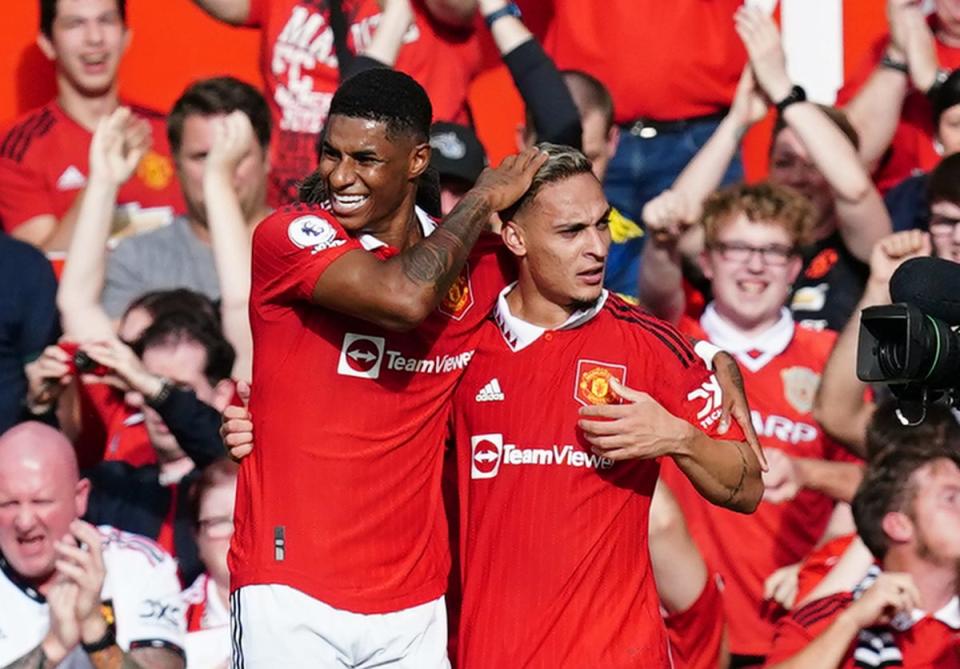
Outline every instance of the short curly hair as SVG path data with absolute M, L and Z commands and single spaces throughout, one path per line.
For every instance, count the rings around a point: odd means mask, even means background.
M 361 72 L 345 80 L 336 91 L 331 101 L 328 117 L 337 115 L 385 123 L 388 138 L 403 134 L 412 135 L 417 142 L 428 142 L 432 118 L 432 105 L 424 88 L 407 74 L 387 68 L 377 68 Z
M 743 214 L 751 222 L 775 225 L 784 229 L 790 236 L 796 249 L 812 243 L 815 218 L 815 210 L 808 200 L 790 188 L 766 182 L 754 184 L 741 184 L 716 191 L 705 200 L 700 221 L 704 229 L 706 245 L 710 246 L 718 241 L 720 230 L 739 214 Z

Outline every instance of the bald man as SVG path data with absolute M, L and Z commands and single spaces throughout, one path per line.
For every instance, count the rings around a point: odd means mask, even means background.
M 184 622 L 175 562 L 150 540 L 106 526 L 95 527 L 78 519 L 84 514 L 90 489 L 89 481 L 80 478 L 73 447 L 61 433 L 43 423 L 21 423 L 0 436 L 0 646 L 0 667 L 11 669 L 46 667 L 143 667 L 147 669 L 183 669 Z

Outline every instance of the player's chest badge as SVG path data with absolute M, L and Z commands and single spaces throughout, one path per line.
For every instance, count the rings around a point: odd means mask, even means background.
M 821 376 L 810 368 L 797 366 L 781 370 L 784 392 L 784 397 L 795 410 L 803 414 L 810 413 L 813 407 L 815 397 L 820 381 Z
M 469 265 L 465 264 L 461 272 L 448 290 L 446 295 L 438 307 L 440 312 L 458 321 L 462 319 L 472 306 L 474 301 L 472 288 L 469 276 Z
M 620 404 L 620 397 L 615 394 L 610 384 L 610 378 L 616 378 L 621 384 L 626 384 L 626 367 L 622 365 L 586 359 L 577 360 L 577 366 L 575 378 L 574 398 L 582 405 Z

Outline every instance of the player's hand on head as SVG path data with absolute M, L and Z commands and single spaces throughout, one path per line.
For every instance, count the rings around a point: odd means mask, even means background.
M 498 167 L 484 169 L 471 191 L 486 198 L 494 211 L 502 211 L 516 202 L 529 188 L 536 173 L 548 159 L 548 154 L 535 147 L 531 147 L 518 154 L 507 156 Z
M 253 428 L 252 417 L 247 407 L 231 405 L 225 408 L 222 417 L 220 435 L 229 456 L 234 462 L 239 462 L 253 451 Z M 245 402 L 249 400 L 249 395 L 247 395 Z
M 757 458 L 764 473 L 768 470 L 768 464 L 754 427 L 750 408 L 745 393 L 742 375 L 737 362 L 728 352 L 720 350 L 713 358 L 713 369 L 722 393 L 722 411 L 719 422 L 718 429 L 719 434 L 724 435 L 729 429 L 731 419 L 736 421 L 743 432 L 746 441 Z
M 915 257 L 930 256 L 932 247 L 928 232 L 919 230 L 910 230 L 893 233 L 879 240 L 874 246 L 870 260 L 870 281 L 879 286 L 887 287 L 891 277 L 897 268 L 905 261 Z
M 664 191 L 647 203 L 642 210 L 642 219 L 651 240 L 655 243 L 662 246 L 673 246 L 688 228 L 696 222 L 700 214 L 699 204 L 690 202 L 690 199 L 675 191 L 669 189 Z
M 853 602 L 843 615 L 851 619 L 857 627 L 861 629 L 875 625 L 886 625 L 899 613 L 909 613 L 920 606 L 920 595 L 911 575 L 904 573 L 885 573 L 880 574 L 872 585 L 857 599 Z
M 793 459 L 781 450 L 772 448 L 764 450 L 768 465 L 768 470 L 762 473 L 762 478 L 764 485 L 763 500 L 773 503 L 781 503 L 793 500 L 803 487 L 803 483 Z
M 239 164 L 254 148 L 257 142 L 252 124 L 247 114 L 240 110 L 236 110 L 212 121 L 212 143 L 205 162 L 205 179 L 214 174 L 218 174 L 232 179 L 234 172 Z
M 774 601 L 787 610 L 791 610 L 795 603 L 798 592 L 798 579 L 801 563 L 794 564 L 785 566 L 777 570 L 767 577 L 764 584 L 764 599 Z
M 744 5 L 737 10 L 734 17 L 736 31 L 740 37 L 747 51 L 753 75 L 760 87 L 771 102 L 778 102 L 788 96 L 793 85 L 787 73 L 786 62 L 779 31 L 772 18 L 758 9 Z
M 593 452 L 614 460 L 639 459 L 650 459 L 675 453 L 680 443 L 689 438 L 695 428 L 672 414 L 647 393 L 630 388 L 611 377 L 609 382 L 613 392 L 623 400 L 623 404 L 591 405 L 580 408 L 578 426 Z

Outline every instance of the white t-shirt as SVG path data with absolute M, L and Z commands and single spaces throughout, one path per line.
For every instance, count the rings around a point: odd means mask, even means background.
M 229 611 L 219 598 L 214 580 L 207 574 L 202 574 L 181 595 L 186 610 L 187 628 L 186 644 L 187 666 L 191 669 L 214 669 L 223 666 L 230 657 L 231 650 L 230 623 Z
M 103 543 L 103 554 L 106 576 L 101 594 L 102 601 L 111 607 L 116 623 L 117 644 L 125 651 L 139 647 L 166 647 L 183 655 L 185 643 L 185 607 L 181 601 L 176 561 L 152 540 L 107 526 L 99 526 Z M 49 610 L 44 596 L 22 580 L 0 555 L 0 666 L 4 666 L 27 653 L 41 642 L 49 630 Z M 91 666 L 85 655 L 78 646 L 59 667 L 72 669 Z

